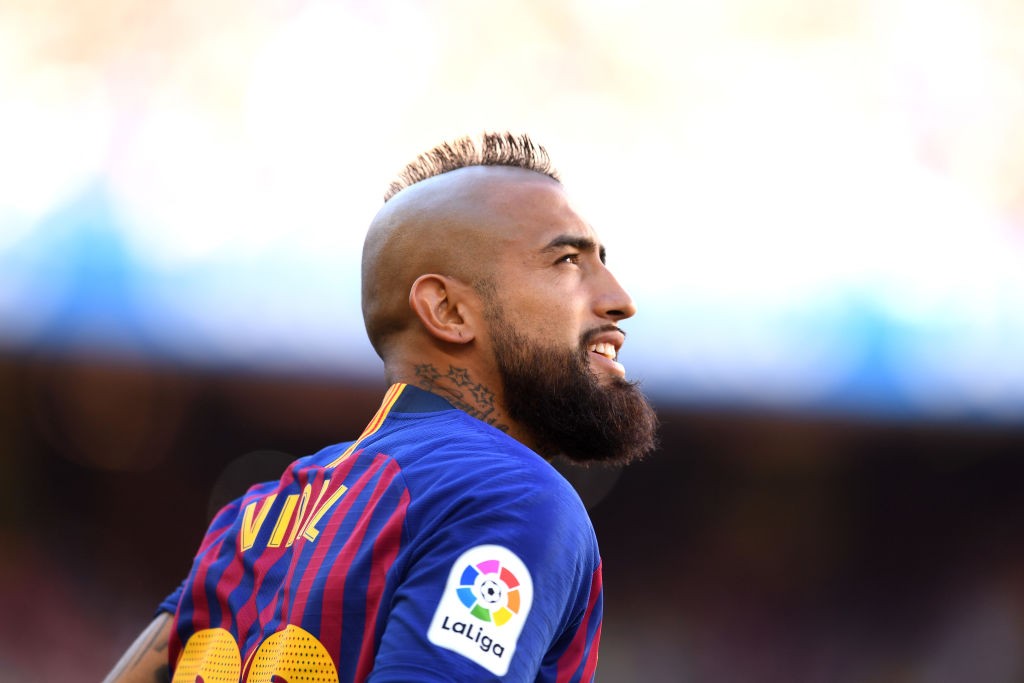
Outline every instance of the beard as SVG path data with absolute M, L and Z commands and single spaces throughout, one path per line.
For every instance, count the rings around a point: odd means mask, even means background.
M 578 464 L 596 463 L 622 465 L 640 459 L 656 447 L 658 421 L 654 410 L 635 383 L 613 375 L 603 384 L 589 365 L 588 340 L 608 328 L 597 328 L 581 336 L 579 349 L 566 349 L 542 345 L 518 333 L 505 319 L 499 307 L 491 305 L 489 313 L 489 323 L 497 364 L 503 383 L 505 408 L 509 416 L 525 428 L 539 454 L 548 458 L 561 455 Z

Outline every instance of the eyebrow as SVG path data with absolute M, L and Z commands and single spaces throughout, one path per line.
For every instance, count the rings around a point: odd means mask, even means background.
M 606 250 L 604 246 L 597 244 L 592 238 L 569 235 L 560 235 L 549 242 L 541 251 L 545 252 L 555 251 L 563 247 L 569 246 L 583 252 L 590 252 L 597 251 L 602 264 L 606 262 Z

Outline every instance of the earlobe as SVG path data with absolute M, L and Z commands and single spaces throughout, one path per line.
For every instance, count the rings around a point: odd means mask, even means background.
M 428 334 L 448 343 L 464 344 L 473 340 L 475 336 L 471 325 L 464 314 L 465 300 L 467 285 L 447 276 L 436 274 L 425 274 L 416 279 L 410 289 L 409 304 Z

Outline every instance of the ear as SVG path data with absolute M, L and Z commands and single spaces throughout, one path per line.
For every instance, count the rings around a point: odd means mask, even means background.
M 470 312 L 470 306 L 475 294 L 470 286 L 447 276 L 436 274 L 424 274 L 416 279 L 410 289 L 409 304 L 428 333 L 442 341 L 458 344 L 468 343 L 476 337 L 472 321 L 474 317 Z

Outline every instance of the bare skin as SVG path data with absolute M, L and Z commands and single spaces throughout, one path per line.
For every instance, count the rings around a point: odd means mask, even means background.
M 167 648 L 173 620 L 172 615 L 165 612 L 156 617 L 129 648 L 105 679 L 103 683 L 169 683 L 171 679 L 168 661 Z

